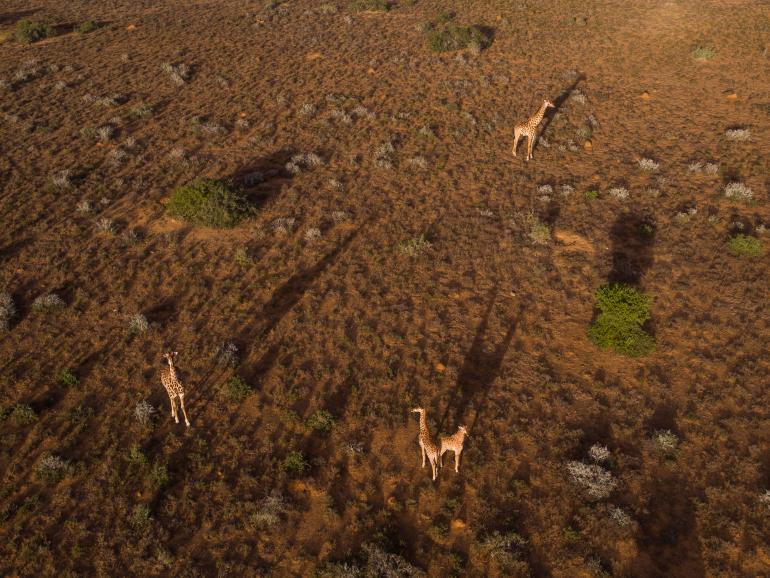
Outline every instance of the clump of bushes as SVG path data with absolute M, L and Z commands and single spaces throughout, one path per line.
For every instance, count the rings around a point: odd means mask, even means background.
M 433 30 L 428 37 L 428 45 L 430 49 L 436 52 L 443 52 L 459 50 L 467 48 L 479 52 L 488 47 L 491 43 L 489 38 L 479 26 L 463 26 L 453 22 L 449 22 L 439 29 Z
M 233 228 L 250 214 L 250 210 L 246 197 L 242 190 L 234 188 L 221 180 L 205 179 L 196 180 L 177 189 L 172 195 L 167 207 L 169 214 L 194 224 L 214 228 Z
M 30 44 L 52 36 L 55 34 L 53 27 L 47 24 L 33 21 L 25 18 L 21 20 L 17 23 L 16 36 L 19 41 Z
M 729 240 L 728 247 L 732 254 L 740 257 L 751 258 L 761 257 L 764 253 L 764 248 L 761 240 L 750 235 L 739 234 Z
M 572 461 L 567 464 L 567 470 L 572 481 L 577 485 L 581 487 L 592 500 L 600 500 L 609 496 L 617 485 L 617 482 L 611 472 L 596 464 L 587 464 L 580 462 Z
M 255 511 L 248 517 L 248 525 L 254 529 L 261 530 L 279 523 L 282 515 L 286 513 L 288 509 L 282 496 L 277 493 L 273 493 L 262 500 Z
M 58 310 L 66 307 L 64 302 L 55 292 L 38 296 L 33 302 L 32 307 L 34 311 L 40 312 Z
M 654 338 L 644 330 L 643 324 L 651 318 L 650 310 L 652 298 L 623 283 L 601 286 L 596 292 L 596 305 L 600 312 L 593 324 L 589 327 L 588 335 L 592 342 L 603 348 L 611 348 L 621 354 L 634 357 L 648 354 L 655 350 Z
M 325 410 L 317 410 L 307 419 L 307 426 L 312 429 L 319 432 L 326 433 L 330 432 L 335 422 L 335 421 L 331 413 Z

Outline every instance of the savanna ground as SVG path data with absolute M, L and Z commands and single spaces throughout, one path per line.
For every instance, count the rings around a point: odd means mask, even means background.
M 562 0 L 396 1 L 389 11 L 360 11 L 344 2 L 213 0 L 4 0 L 0 6 L 0 293 L 9 292 L 16 310 L 0 340 L 0 574 L 7 576 L 547 576 L 770 576 L 770 458 L 768 200 L 770 181 L 770 6 L 764 0 Z M 651 296 L 655 353 L 632 359 L 594 346 L 587 337 L 597 286 L 623 279 Z M 232 231 L 188 226 L 167 216 L 165 203 L 175 188 L 201 175 L 244 186 L 257 210 Z M 459 475 L 449 455 L 436 483 L 420 465 L 414 404 L 426 407 L 432 433 L 470 429 Z M 192 428 L 174 424 L 159 377 L 164 350 L 178 350 Z M 534 112 L 544 97 L 555 101 L 531 163 L 511 157 L 512 127 Z M 430 25 L 479 25 L 490 46 L 437 54 L 428 47 Z M 28 45 L 13 37 L 21 18 L 50 23 L 53 36 Z M 765 254 L 750 259 L 730 253 L 727 242 L 739 232 L 760 240 Z M 572 476 L 578 468 L 601 473 L 593 495 Z M 588 453 L 596 443 L 610 452 L 594 469 Z M 751 198 L 725 195 L 732 182 L 750 189 Z M 82 34 L 71 29 L 90 18 L 99 26 Z

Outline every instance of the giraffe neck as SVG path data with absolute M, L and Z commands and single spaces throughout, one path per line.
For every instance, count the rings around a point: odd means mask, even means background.
M 172 378 L 175 379 L 177 378 L 176 370 L 171 360 L 168 361 L 169 369 L 169 373 Z
M 425 415 L 425 411 L 421 412 L 420 413 L 420 420 L 419 424 L 420 430 L 420 434 L 423 436 L 427 436 L 429 435 L 427 423 Z
M 539 125 L 543 118 L 547 107 L 545 103 L 543 103 L 538 111 L 534 116 L 532 120 L 535 125 Z

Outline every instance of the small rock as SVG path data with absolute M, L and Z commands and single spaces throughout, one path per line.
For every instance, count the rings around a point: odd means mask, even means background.
M 446 366 L 445 365 L 441 363 L 437 363 L 435 366 L 436 371 L 440 373 L 442 373 L 446 370 Z
M 644 91 L 641 95 L 641 98 L 644 100 L 650 100 L 651 98 L 651 96 L 649 92 L 648 91 Z
M 591 151 L 592 149 L 592 143 L 590 140 L 586 140 L 584 143 L 584 149 L 587 151 Z

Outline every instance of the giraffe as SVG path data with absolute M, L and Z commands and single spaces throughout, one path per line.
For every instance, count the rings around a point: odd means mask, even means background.
M 432 478 L 435 482 L 437 475 L 437 466 L 440 455 L 440 448 L 430 435 L 425 416 L 425 411 L 422 407 L 412 408 L 411 412 L 419 413 L 420 417 L 419 428 L 419 444 L 421 449 L 422 463 L 422 467 L 425 468 L 425 459 L 426 455 L 432 467 Z
M 163 357 L 167 360 L 169 366 L 167 370 L 162 370 L 161 375 L 161 381 L 169 396 L 171 405 L 171 411 L 176 423 L 179 423 L 175 400 L 178 397 L 185 420 L 186 427 L 190 427 L 190 423 L 187 416 L 184 404 L 184 398 L 185 392 L 184 387 L 178 377 L 174 363 L 174 359 L 178 356 L 178 352 L 166 352 Z
M 466 426 L 459 426 L 457 432 L 450 436 L 440 436 L 440 444 L 439 465 L 443 467 L 442 460 L 443 454 L 447 451 L 453 451 L 455 455 L 455 471 L 459 473 L 459 467 L 460 455 L 463 450 L 464 438 L 469 435 Z
M 526 161 L 532 159 L 532 151 L 534 142 L 537 136 L 538 128 L 543 118 L 547 108 L 555 108 L 551 100 L 545 99 L 539 109 L 527 122 L 516 125 L 514 129 L 515 138 L 513 148 L 513 157 L 517 156 L 516 150 L 520 137 L 528 137 L 527 148 L 528 146 Z

